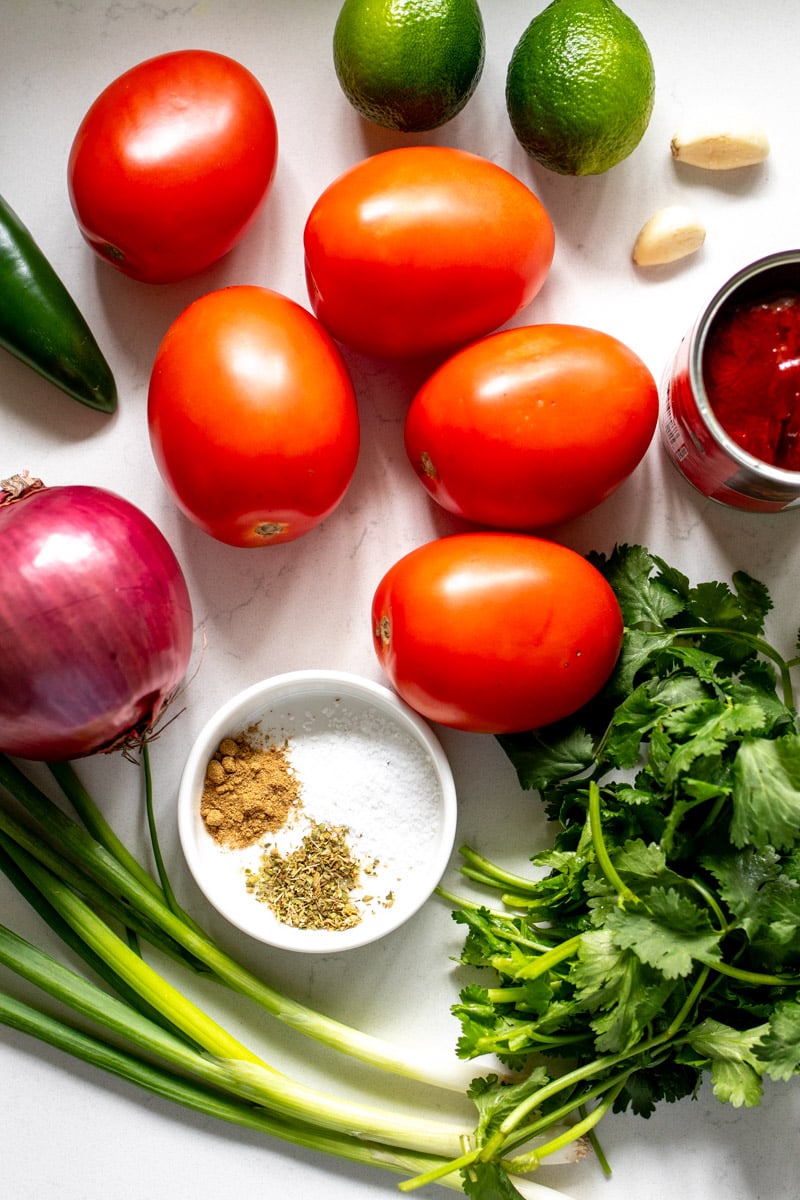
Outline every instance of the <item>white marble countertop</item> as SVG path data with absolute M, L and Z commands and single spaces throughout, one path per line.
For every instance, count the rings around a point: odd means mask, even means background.
M 337 88 L 330 41 L 339 0 L 217 0 L 172 4 L 134 0 L 5 0 L 0 41 L 0 192 L 28 224 L 89 320 L 115 371 L 120 391 L 119 415 L 109 421 L 69 401 L 9 356 L 0 360 L 0 460 L 4 475 L 27 468 L 50 484 L 89 483 L 117 490 L 150 514 L 170 540 L 187 575 L 195 610 L 199 659 L 182 714 L 152 747 L 158 812 L 167 859 L 182 901 L 242 958 L 295 995 L 354 1024 L 441 1052 L 459 1032 L 448 1010 L 457 990 L 453 961 L 461 939 L 445 905 L 432 900 L 405 928 L 373 947 L 330 958 L 298 959 L 247 943 L 212 915 L 185 870 L 176 837 L 174 799 L 188 745 L 211 711 L 232 693 L 267 674 L 305 667 L 341 668 L 382 680 L 370 639 L 369 604 L 379 576 L 401 553 L 459 526 L 433 510 L 403 455 L 402 423 L 415 372 L 348 355 L 362 410 L 363 444 L 356 476 L 343 504 L 323 526 L 297 543 L 255 551 L 234 550 L 213 541 L 180 517 L 163 487 L 150 453 L 145 415 L 149 365 L 167 326 L 194 297 L 228 283 L 264 283 L 306 305 L 301 238 L 306 215 L 321 189 L 352 162 L 404 139 L 364 125 Z M 503 102 L 505 66 L 519 34 L 541 5 L 525 0 L 484 0 L 488 61 L 478 91 L 462 114 L 434 134 L 407 140 L 442 142 L 479 152 L 519 174 L 547 205 L 557 229 L 553 272 L 533 307 L 518 319 L 582 322 L 619 336 L 644 359 L 658 378 L 703 304 L 735 270 L 764 254 L 799 244 L 800 161 L 795 81 L 800 52 L 800 25 L 794 0 L 627 1 L 650 45 L 657 71 L 657 99 L 650 128 L 635 154 L 604 177 L 558 178 L 531 164 L 514 140 Z M 157 289 L 132 282 L 95 259 L 80 237 L 66 197 L 66 161 L 76 126 L 99 91 L 124 69 L 153 54 L 192 46 L 216 49 L 239 59 L 259 77 L 273 102 L 281 136 L 276 181 L 261 220 L 226 260 L 190 281 Z M 395 1177 L 317 1157 L 193 1116 L 4 1030 L 0 1032 L 0 1077 L 4 1094 L 0 1193 L 9 1200 L 169 1197 L 173 1200 L 214 1200 L 221 1195 L 356 1198 L 397 1195 Z M 629 1115 L 603 1121 L 603 1144 L 615 1172 L 607 1181 L 594 1161 L 541 1174 L 577 1200 L 673 1199 L 786 1200 L 797 1192 L 800 1089 L 769 1086 L 760 1109 L 734 1112 L 703 1092 L 696 1102 L 661 1107 L 647 1123 Z M 800 514 L 749 517 L 704 500 L 679 478 L 655 440 L 637 473 L 599 510 L 556 531 L 557 538 L 581 551 L 641 541 L 699 582 L 744 569 L 769 584 L 776 606 L 770 630 L 777 644 L 792 647 L 797 627 Z M 535 795 L 524 794 L 494 739 L 440 730 L 460 790 L 459 838 L 518 869 L 546 836 Z M 762 167 L 722 175 L 680 169 L 670 159 L 669 140 L 680 119 L 710 105 L 756 114 L 770 134 L 772 154 Z M 691 204 L 707 223 L 707 242 L 695 258 L 643 274 L 629 260 L 636 232 L 651 213 L 671 202 Z M 118 757 L 87 762 L 83 777 L 101 795 L 108 818 L 142 854 L 145 834 L 137 772 Z M 0 883 L 3 920 L 23 933 L 37 926 L 12 888 Z M 296 1046 L 278 1030 L 285 1054 L 315 1070 L 325 1059 L 315 1047 Z M 233 1017 L 256 1035 L 251 1012 Z M 201 630 L 208 643 L 199 661 Z

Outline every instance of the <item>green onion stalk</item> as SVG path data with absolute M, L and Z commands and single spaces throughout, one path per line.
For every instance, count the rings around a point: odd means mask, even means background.
M 0 785 L 17 804 L 0 803 L 0 868 L 56 934 L 78 955 L 106 987 L 99 986 L 5 927 L 0 925 L 0 963 L 97 1028 L 88 1031 L 0 991 L 0 1022 L 190 1109 L 311 1149 L 406 1176 L 406 1184 L 428 1180 L 463 1192 L 470 1177 L 458 1164 L 476 1164 L 474 1125 L 463 1119 L 432 1119 L 334 1095 L 287 1076 L 246 1046 L 144 960 L 140 945 L 144 941 L 194 973 L 199 971 L 244 996 L 293 1029 L 373 1067 L 450 1090 L 464 1090 L 464 1072 L 431 1070 L 432 1065 L 282 995 L 234 960 L 180 908 L 166 878 L 152 815 L 151 783 L 146 745 L 143 749 L 149 823 L 159 880 L 150 875 L 119 841 L 69 764 L 51 764 L 50 772 L 81 820 L 75 820 L 26 777 L 14 762 L 0 753 Z M 536 1163 L 534 1152 L 500 1166 L 514 1195 L 553 1200 L 564 1195 L 521 1176 Z
M 38 830 L 28 839 L 27 850 L 58 874 L 65 857 L 87 880 L 87 887 L 95 883 L 130 907 L 130 918 L 166 936 L 161 948 L 171 945 L 173 955 L 188 959 L 292 1028 L 328 1046 L 382 1069 L 439 1087 L 462 1091 L 468 1080 L 463 1064 L 431 1063 L 430 1057 L 401 1052 L 381 1039 L 352 1028 L 283 996 L 233 959 L 180 910 L 173 910 L 162 891 L 137 863 L 133 870 L 127 851 L 121 858 L 65 813 L 34 785 L 8 757 L 0 755 L 0 782 L 38 822 Z M 73 769 L 62 764 L 50 768 L 70 800 L 78 797 L 82 812 L 86 812 L 91 800 L 76 779 Z M 99 814 L 93 820 L 97 827 L 103 822 Z

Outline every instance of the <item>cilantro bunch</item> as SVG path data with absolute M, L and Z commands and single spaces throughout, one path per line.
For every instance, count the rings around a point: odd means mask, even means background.
M 495 908 L 441 893 L 458 906 L 453 916 L 468 929 L 461 957 L 465 965 L 491 969 L 493 979 L 465 987 L 454 1010 L 463 1029 L 458 1048 L 463 1059 L 491 1053 L 519 1072 L 515 1082 L 477 1080 L 472 1089 L 480 1114 L 477 1149 L 460 1163 L 468 1189 L 487 1163 L 505 1162 L 511 1174 L 534 1167 L 578 1138 L 594 1140 L 596 1124 L 610 1109 L 650 1116 L 657 1102 L 695 1095 L 706 1072 L 719 1099 L 739 1107 L 759 1104 L 764 1078 L 785 1082 L 800 1070 L 800 737 L 790 674 L 799 659 L 785 660 L 765 638 L 763 624 L 773 604 L 765 586 L 740 571 L 727 583 L 691 584 L 685 576 L 640 546 L 619 546 L 608 556 L 590 556 L 618 596 L 626 629 L 616 673 L 589 706 L 555 727 L 500 739 L 525 788 L 537 789 L 556 830 L 553 846 L 533 856 L 531 877 L 513 876 L 467 847 L 462 873 L 500 894 Z

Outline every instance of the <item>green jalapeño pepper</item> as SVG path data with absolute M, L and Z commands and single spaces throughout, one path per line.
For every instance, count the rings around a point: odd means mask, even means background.
M 27 228 L 0 196 L 0 345 L 72 397 L 90 407 L 106 413 L 115 412 L 117 405 L 117 392 L 113 375 L 91 331 L 71 296 Z

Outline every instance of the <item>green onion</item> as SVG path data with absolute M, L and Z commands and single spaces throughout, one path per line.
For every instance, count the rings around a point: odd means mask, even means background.
M 50 771 L 83 823 L 79 824 L 33 784 L 11 760 L 0 754 L 0 783 L 23 811 L 16 814 L 7 802 L 0 803 L 0 868 L 56 934 L 79 956 L 100 982 L 94 983 L 4 926 L 0 926 L 0 964 L 37 987 L 81 1019 L 80 1027 L 0 991 L 0 1021 L 163 1097 L 209 1115 L 327 1154 L 380 1167 L 413 1179 L 427 1179 L 463 1192 L 465 1179 L 453 1164 L 468 1162 L 472 1173 L 482 1167 L 474 1142 L 474 1124 L 461 1117 L 436 1119 L 341 1097 L 287 1076 L 253 1052 L 143 958 L 141 940 L 195 975 L 198 970 L 246 996 L 286 1024 L 331 1047 L 385 1071 L 454 1089 L 456 1072 L 438 1073 L 383 1042 L 280 995 L 232 959 L 180 907 L 168 883 L 157 843 L 148 763 L 145 770 L 149 826 L 160 880 L 151 877 L 113 833 L 69 764 L 51 765 Z M 512 1168 L 511 1196 L 562 1197 L 559 1193 L 522 1179 Z
M 45 861 L 49 846 L 50 860 L 44 864 L 54 867 L 54 859 L 67 860 L 87 876 L 87 886 L 96 881 L 112 895 L 124 899 L 130 907 L 131 917 L 156 927 L 174 947 L 182 949 L 229 987 L 245 996 L 290 1027 L 326 1045 L 379 1068 L 441 1088 L 463 1092 L 471 1073 L 458 1061 L 432 1063 L 429 1056 L 415 1056 L 399 1051 L 380 1038 L 361 1032 L 280 994 L 238 963 L 181 913 L 173 913 L 160 890 L 156 893 L 31 782 L 8 757 L 0 754 L 0 782 L 39 823 L 37 845 L 28 844 L 27 851 Z
M 100 1069 L 124 1079 L 161 1097 L 212 1117 L 321 1153 L 406 1175 L 434 1169 L 437 1160 L 414 1151 L 362 1141 L 325 1131 L 309 1124 L 282 1119 L 255 1105 L 231 1099 L 199 1083 L 193 1082 L 44 1013 L 0 991 L 0 1023 L 34 1037 Z M 454 1190 L 462 1191 L 459 1179 L 451 1174 L 440 1177 L 437 1182 Z

